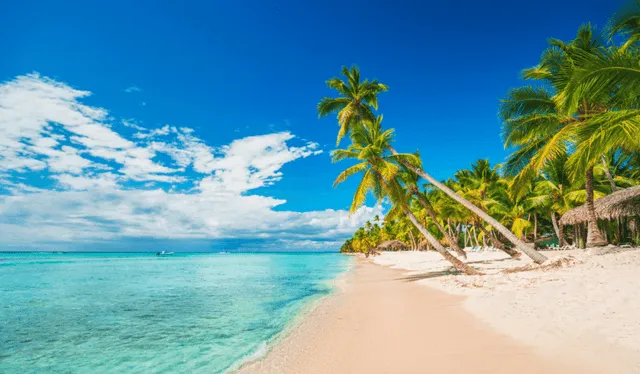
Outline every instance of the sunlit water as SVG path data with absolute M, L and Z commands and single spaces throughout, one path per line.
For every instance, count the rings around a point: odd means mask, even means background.
M 151 254 L 16 254 L 0 253 L 0 373 L 89 373 L 196 372 L 219 373 L 234 367 L 243 360 L 262 352 L 278 333 L 284 330 L 308 303 L 332 290 L 330 281 L 350 266 L 350 259 L 337 254 L 177 254 L 171 257 L 157 257 Z

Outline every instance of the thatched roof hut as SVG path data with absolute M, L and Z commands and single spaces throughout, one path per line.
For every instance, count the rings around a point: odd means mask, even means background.
M 384 250 L 388 251 L 391 250 L 391 251 L 404 250 L 408 249 L 407 245 L 406 245 L 402 242 L 398 240 L 389 240 L 383 242 L 376 247 L 376 249 L 381 251 Z
M 594 204 L 596 216 L 599 220 L 612 220 L 619 217 L 636 216 L 640 216 L 640 186 L 637 186 L 621 190 L 596 200 Z M 586 222 L 588 219 L 586 204 L 573 209 L 564 214 L 560 220 L 560 224 L 568 225 Z

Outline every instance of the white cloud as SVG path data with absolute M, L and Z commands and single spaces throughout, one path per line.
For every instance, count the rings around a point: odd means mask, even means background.
M 361 208 L 353 217 L 341 210 L 294 212 L 274 208 L 287 203 L 282 199 L 250 193 L 255 189 L 269 186 L 284 178 L 281 169 L 285 164 L 321 153 L 317 143 L 300 140 L 288 131 L 245 137 L 221 146 L 212 146 L 196 136 L 194 129 L 168 125 L 150 129 L 134 119 L 114 120 L 105 109 L 86 105 L 81 101 L 92 93 L 31 73 L 0 85 L 0 186 L 10 194 L 0 195 L 0 230 L 11 233 L 0 242 L 17 244 L 44 241 L 104 240 L 131 237 L 147 237 L 169 239 L 258 239 L 275 245 L 310 248 L 335 245 L 373 215 L 381 213 L 381 207 Z M 117 129 L 137 132 L 127 137 Z
M 148 130 L 146 128 L 139 125 L 135 119 L 125 119 L 127 120 L 122 120 L 122 124 L 126 127 L 129 127 L 135 129 L 139 131 L 144 131 Z
M 104 190 L 117 188 L 117 184 L 118 176 L 111 173 L 103 173 L 96 176 L 77 176 L 66 174 L 55 175 L 52 177 L 60 183 L 64 187 L 76 190 L 101 189 Z
M 223 239 L 228 238 L 245 239 L 258 238 L 274 241 L 279 240 L 316 242 L 319 246 L 348 236 L 373 215 L 381 213 L 381 207 L 371 208 L 364 207 L 351 217 L 344 211 L 327 210 L 323 211 L 300 212 L 275 211 L 271 209 L 286 202 L 269 197 L 252 195 L 248 196 L 216 194 L 211 195 L 201 194 L 172 193 L 161 190 L 121 190 L 109 188 L 108 181 L 68 176 L 60 177 L 62 183 L 73 183 L 77 187 L 87 188 L 87 191 L 49 191 L 18 196 L 0 196 L 0 213 L 4 218 L 5 228 L 16 232 L 28 228 L 38 232 L 44 226 L 48 240 L 112 239 L 126 237 L 149 237 L 167 239 Z M 18 238 L 23 242 L 30 242 L 32 237 Z
M 137 92 L 141 92 L 142 90 L 138 87 L 134 85 L 135 86 L 126 87 L 128 88 L 124 89 L 124 92 L 130 93 Z
M 101 158 L 119 164 L 120 172 L 130 179 L 138 181 L 153 180 L 176 181 L 181 178 L 167 175 L 177 171 L 152 161 L 156 155 L 154 151 L 125 138 L 111 128 L 106 110 L 81 104 L 80 100 L 90 95 L 89 91 L 82 91 L 74 89 L 65 84 L 41 77 L 37 74 L 31 74 L 0 85 L 0 162 L 0 170 L 35 171 L 44 169 L 46 163 L 51 171 L 79 173 L 93 165 L 83 155 Z
M 281 179 L 283 173 L 279 171 L 284 164 L 297 159 L 320 153 L 315 143 L 309 143 L 301 147 L 287 147 L 286 142 L 294 137 L 290 132 L 282 132 L 260 136 L 252 136 L 236 140 L 228 146 L 223 147 L 223 157 L 214 160 L 209 164 L 215 174 L 202 180 L 199 187 L 203 192 L 212 191 L 222 191 L 241 192 L 269 185 Z

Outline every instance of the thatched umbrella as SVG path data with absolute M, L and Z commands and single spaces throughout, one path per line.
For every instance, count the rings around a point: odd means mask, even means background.
M 601 198 L 595 201 L 594 205 L 597 219 L 602 220 L 613 220 L 622 217 L 629 217 L 640 216 L 640 186 L 637 186 L 621 190 Z M 586 222 L 588 219 L 586 204 L 568 211 L 562 216 L 559 222 L 564 225 L 571 225 Z
M 398 240 L 388 240 L 383 242 L 376 247 L 376 250 L 382 251 L 383 250 L 404 250 L 408 249 L 408 246 L 402 242 Z

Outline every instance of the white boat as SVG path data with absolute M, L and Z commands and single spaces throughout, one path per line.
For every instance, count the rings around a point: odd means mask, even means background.
M 167 256 L 172 255 L 175 253 L 173 252 L 167 252 L 163 250 L 164 251 L 158 252 L 155 254 L 158 256 Z

